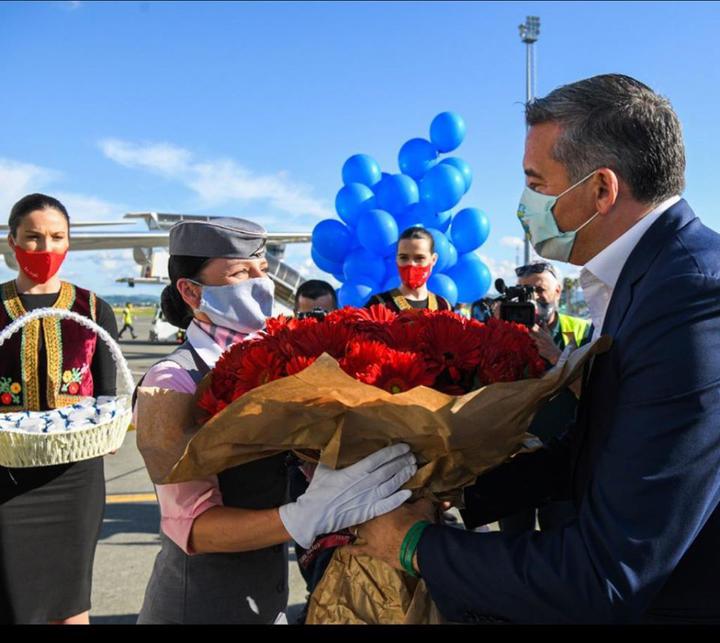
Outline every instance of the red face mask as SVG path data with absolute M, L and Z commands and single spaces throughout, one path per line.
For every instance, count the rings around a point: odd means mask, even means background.
M 418 266 L 409 264 L 404 266 L 398 266 L 398 270 L 402 281 L 408 288 L 416 289 L 424 285 L 428 280 L 432 271 L 432 266 Z
M 67 254 L 67 249 L 63 254 L 44 251 L 27 251 L 15 245 L 15 257 L 22 271 L 36 283 L 41 284 L 46 282 L 56 274 L 64 261 Z

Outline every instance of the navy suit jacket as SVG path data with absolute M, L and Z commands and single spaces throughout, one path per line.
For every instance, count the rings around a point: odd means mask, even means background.
M 508 620 L 515 622 L 613 622 L 720 621 L 720 236 L 703 225 L 683 199 L 660 216 L 640 240 L 624 266 L 610 302 L 602 332 L 613 337 L 613 348 L 595 359 L 583 388 L 576 422 L 563 438 L 535 453 L 519 456 L 485 475 L 465 491 L 465 520 L 470 526 L 487 523 L 546 499 L 572 498 L 578 518 L 563 528 L 514 536 L 501 533 L 476 533 L 435 525 L 427 528 L 418 547 L 418 566 L 439 609 L 450 621 Z

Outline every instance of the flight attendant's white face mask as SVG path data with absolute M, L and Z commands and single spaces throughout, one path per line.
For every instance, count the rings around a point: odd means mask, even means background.
M 215 325 L 234 330 L 241 333 L 249 334 L 262 330 L 265 326 L 267 318 L 271 316 L 274 298 L 274 282 L 268 277 L 260 277 L 245 280 L 237 283 L 220 286 L 210 286 L 193 281 L 202 288 L 200 305 L 194 311 L 204 313 Z

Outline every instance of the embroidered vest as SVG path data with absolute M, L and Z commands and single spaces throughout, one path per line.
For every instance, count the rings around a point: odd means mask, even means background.
M 366 305 L 367 308 L 371 305 L 380 303 L 397 313 L 407 310 L 422 310 L 413 307 L 402 294 L 398 288 L 393 290 L 378 294 L 372 297 Z M 427 309 L 431 311 L 444 310 L 452 310 L 452 308 L 446 299 L 429 291 L 428 296 Z
M 0 412 L 29 411 L 58 408 L 78 402 L 83 396 L 93 396 L 93 383 L 91 365 L 97 342 L 98 335 L 73 321 L 54 318 L 46 318 L 28 323 L 0 347 Z M 52 307 L 69 310 L 96 320 L 96 296 L 91 292 L 62 281 L 58 298 Z M 0 331 L 26 312 L 16 290 L 14 280 L 0 285 Z M 40 400 L 40 377 L 46 377 L 46 400 Z M 40 342 L 41 332 L 46 356 L 46 364 L 40 364 Z

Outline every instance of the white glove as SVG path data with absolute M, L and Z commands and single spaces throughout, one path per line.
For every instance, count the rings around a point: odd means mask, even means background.
M 397 508 L 410 498 L 411 490 L 397 490 L 417 472 L 416 460 L 407 444 L 401 443 L 381 449 L 358 462 L 343 469 L 334 470 L 324 465 L 318 465 L 307 491 L 294 502 L 279 507 L 280 517 L 287 531 L 297 543 L 305 549 L 309 548 L 318 535 L 333 532 L 362 523 Z

